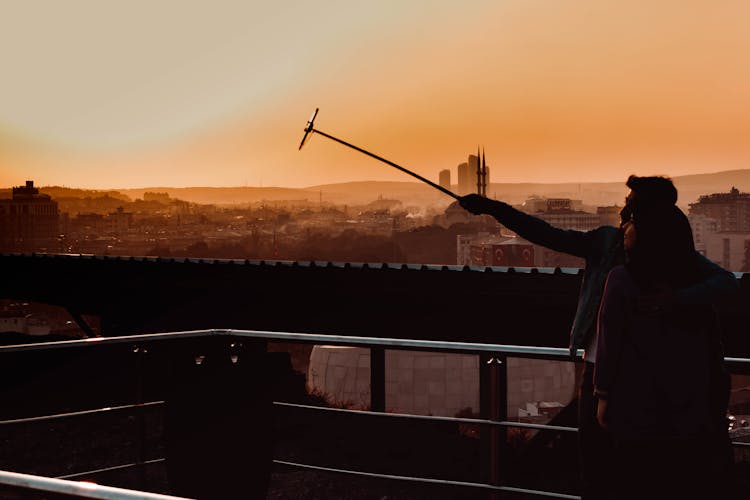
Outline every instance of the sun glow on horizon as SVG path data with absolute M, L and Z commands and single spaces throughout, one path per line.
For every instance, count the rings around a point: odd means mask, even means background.
M 219 8 L 198 3 L 166 2 L 151 6 L 114 5 L 82 0 L 46 6 L 43 17 L 33 5 L 14 4 L 0 20 L 0 56 L 7 68 L 0 94 L 0 186 L 16 185 L 31 177 L 39 183 L 103 189 L 145 186 L 307 186 L 359 180 L 412 181 L 400 173 L 318 136 L 299 153 L 296 148 L 311 109 L 322 108 L 315 126 L 436 180 L 440 169 L 454 169 L 481 143 L 486 149 L 493 182 L 549 182 L 620 181 L 630 173 L 678 175 L 750 168 L 750 63 L 750 35 L 744 26 L 750 5 L 737 1 L 707 3 L 663 0 L 641 5 L 585 0 L 562 4 L 530 1 L 382 2 L 374 5 L 335 1 L 293 6 L 228 2 Z

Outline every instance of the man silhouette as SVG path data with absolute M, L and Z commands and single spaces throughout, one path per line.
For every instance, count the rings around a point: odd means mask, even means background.
M 594 394 L 593 376 L 596 351 L 596 320 L 607 275 L 616 266 L 624 263 L 623 228 L 631 219 L 634 207 L 647 207 L 652 210 L 671 207 L 677 203 L 677 191 L 670 179 L 665 177 L 640 177 L 631 175 L 625 183 L 630 190 L 621 213 L 621 227 L 603 226 L 589 231 L 567 230 L 555 227 L 543 220 L 524 213 L 501 201 L 492 200 L 475 194 L 460 197 L 459 204 L 473 214 L 487 214 L 528 241 L 556 251 L 581 257 L 585 260 L 584 274 L 576 312 L 570 334 L 569 348 L 572 357 L 580 347 L 585 350 L 583 374 L 578 396 L 579 446 L 583 484 L 582 499 L 587 500 L 606 498 L 607 470 L 604 464 L 611 451 L 611 443 L 608 434 L 597 424 L 596 415 L 598 401 Z M 699 266 L 703 281 L 695 285 L 669 293 L 639 297 L 639 306 L 658 310 L 676 305 L 711 304 L 739 288 L 734 275 L 700 255 Z

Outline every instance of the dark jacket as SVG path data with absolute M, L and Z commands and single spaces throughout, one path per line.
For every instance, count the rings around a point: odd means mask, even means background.
M 556 251 L 581 257 L 585 260 L 584 276 L 579 294 L 578 306 L 571 330 L 569 346 L 571 355 L 575 355 L 576 351 L 588 344 L 595 334 L 597 316 L 607 275 L 615 266 L 624 262 L 624 249 L 622 243 L 621 230 L 612 226 L 603 226 L 590 231 L 564 230 L 550 225 L 545 221 L 522 212 L 503 202 L 494 201 L 488 213 L 509 229 L 531 242 Z M 706 280 L 700 283 L 676 292 L 675 299 L 680 305 L 703 304 L 710 304 L 730 294 L 738 289 L 738 283 L 734 275 L 700 255 L 700 269 Z
M 642 292 L 625 266 L 617 266 L 609 273 L 599 314 L 595 378 L 596 392 L 607 395 L 608 404 L 607 415 L 608 428 L 618 439 L 682 439 L 699 437 L 718 431 L 721 424 L 713 415 L 715 361 L 720 356 L 715 317 L 710 306 L 679 307 L 669 311 L 654 313 L 640 310 L 636 305 L 636 297 Z

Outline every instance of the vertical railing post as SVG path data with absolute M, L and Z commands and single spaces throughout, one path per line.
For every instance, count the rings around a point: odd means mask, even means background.
M 135 357 L 135 376 L 136 380 L 135 397 L 136 411 L 135 422 L 137 427 L 136 432 L 136 467 L 138 476 L 139 486 L 142 489 L 146 489 L 145 458 L 145 443 L 146 425 L 144 412 L 144 408 L 141 406 L 144 402 L 143 390 L 144 378 L 144 357 L 148 352 L 145 347 L 136 345 L 133 349 Z
M 271 392 L 274 376 L 273 362 L 268 354 L 266 342 L 238 342 L 226 336 L 216 335 L 183 344 L 170 353 L 172 366 L 165 407 L 165 445 L 167 474 L 172 494 L 189 498 L 217 500 L 267 499 L 272 463 L 274 427 Z
M 503 421 L 507 419 L 507 358 L 503 355 L 482 354 L 479 358 L 480 382 L 480 414 L 482 419 L 497 421 Z M 507 435 L 506 429 L 498 426 L 484 426 L 480 432 L 482 465 L 482 481 L 498 486 L 502 484 L 503 476 L 503 462 L 505 458 Z M 498 494 L 494 492 L 488 496 L 493 500 L 498 498 Z
M 497 421 L 507 421 L 507 358 L 503 353 L 493 358 L 489 366 L 491 409 L 490 420 Z M 507 427 L 493 426 L 490 443 L 491 449 L 491 466 L 490 483 L 496 485 L 501 485 L 503 481 L 504 470 L 507 466 Z
M 370 411 L 385 412 L 385 396 L 386 392 L 385 373 L 385 349 L 381 347 L 371 347 L 370 351 Z
M 491 415 L 491 406 L 490 395 L 491 391 L 490 382 L 490 362 L 493 356 L 483 353 L 478 356 L 479 386 L 480 419 L 489 420 Z M 491 473 L 492 468 L 491 463 L 491 428 L 485 424 L 480 427 L 480 464 L 481 472 L 480 477 L 482 482 L 486 483 L 490 483 Z

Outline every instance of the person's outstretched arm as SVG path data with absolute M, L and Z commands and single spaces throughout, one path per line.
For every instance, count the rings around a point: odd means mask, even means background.
M 460 197 L 459 202 L 462 207 L 475 215 L 484 214 L 490 215 L 506 227 L 531 242 L 556 251 L 585 258 L 591 250 L 591 232 L 561 229 L 553 226 L 541 219 L 522 212 L 503 202 L 489 199 L 475 194 Z

